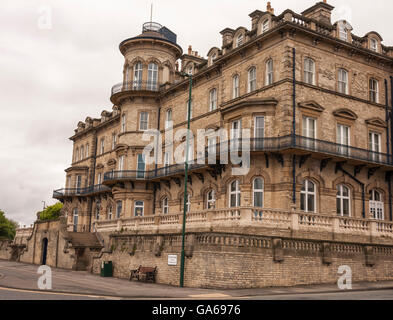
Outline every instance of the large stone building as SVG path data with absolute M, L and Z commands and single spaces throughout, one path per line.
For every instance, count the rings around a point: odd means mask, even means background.
M 112 111 L 102 111 L 100 119 L 88 117 L 79 123 L 71 139 L 74 143 L 72 165 L 66 170 L 66 188 L 54 191 L 54 197 L 64 203 L 63 211 L 69 239 L 76 233 L 95 233 L 103 248 L 98 256 L 91 255 L 90 268 L 96 273 L 102 260 L 113 260 L 115 276 L 128 277 L 130 269 L 141 264 L 158 265 L 158 282 L 177 284 L 179 269 L 168 265 L 167 254 L 179 254 L 184 201 L 188 212 L 186 222 L 187 239 L 185 284 L 189 286 L 242 287 L 331 282 L 336 281 L 338 265 L 345 264 L 352 266 L 355 280 L 393 279 L 393 238 L 391 174 L 393 170 L 391 122 L 393 47 L 384 46 L 382 37 L 375 31 L 357 37 L 347 21 L 331 22 L 332 5 L 320 1 L 300 14 L 287 10 L 276 16 L 269 2 L 266 11 L 256 10 L 250 14 L 251 28 L 223 29 L 221 46 L 211 48 L 205 59 L 189 47 L 186 54 L 176 42 L 176 35 L 167 28 L 152 22 L 144 24 L 142 34 L 125 40 L 119 46 L 124 58 L 123 81 L 112 88 L 110 99 L 113 105 Z M 176 134 L 187 127 L 190 75 L 193 80 L 190 127 L 195 137 L 200 128 L 209 132 L 203 140 L 208 149 L 200 149 L 195 138 L 190 152 L 195 160 L 189 167 L 188 196 L 184 197 L 185 166 L 174 158 L 174 151 L 185 144 L 186 135 Z M 209 164 L 207 157 L 214 149 L 220 157 L 226 154 L 225 142 L 228 147 L 247 141 L 242 135 L 246 128 L 250 133 L 250 168 L 242 175 L 234 175 L 232 169 L 240 166 L 230 162 Z M 162 147 L 154 163 L 147 163 L 144 148 L 150 143 L 142 138 L 148 129 L 158 130 L 162 136 Z M 226 138 L 216 132 L 227 132 Z

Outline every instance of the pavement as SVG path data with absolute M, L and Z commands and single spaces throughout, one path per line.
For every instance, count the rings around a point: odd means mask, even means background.
M 48 291 L 38 289 L 37 281 L 41 275 L 37 273 L 39 266 L 4 260 L 0 260 L 0 299 L 32 299 L 46 295 L 57 295 L 56 299 L 120 299 L 145 300 L 149 299 L 178 300 L 250 300 L 315 299 L 378 299 L 393 300 L 393 281 L 369 282 L 352 283 L 352 290 L 339 290 L 336 284 L 313 285 L 309 286 L 283 287 L 252 289 L 217 289 L 183 288 L 160 284 L 147 283 L 114 278 L 105 278 L 83 271 L 74 271 L 62 269 L 52 268 L 52 290 Z

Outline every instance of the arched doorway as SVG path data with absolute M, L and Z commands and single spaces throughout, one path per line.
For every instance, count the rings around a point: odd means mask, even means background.
M 47 255 L 48 243 L 48 239 L 46 238 L 43 239 L 42 252 L 42 265 L 46 265 Z

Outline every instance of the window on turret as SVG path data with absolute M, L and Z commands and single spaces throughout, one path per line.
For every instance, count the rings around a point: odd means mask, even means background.
M 139 90 L 141 89 L 142 81 L 142 75 L 143 69 L 142 64 L 141 62 L 137 62 L 134 66 L 134 78 L 133 89 L 135 90 Z
M 148 66 L 148 78 L 147 89 L 153 91 L 157 91 L 158 87 L 157 85 L 158 75 L 158 68 L 157 64 L 154 63 L 150 63 Z
M 139 129 L 140 131 L 144 131 L 148 130 L 148 113 L 146 112 L 141 112 L 140 114 Z

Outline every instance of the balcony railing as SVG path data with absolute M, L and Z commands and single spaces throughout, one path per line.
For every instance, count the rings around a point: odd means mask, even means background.
M 235 226 L 268 228 L 286 231 L 291 230 L 295 231 L 328 232 L 339 234 L 348 234 L 377 237 L 393 238 L 393 223 L 379 220 L 337 216 L 317 213 L 308 213 L 274 209 L 246 207 L 241 207 L 237 208 L 227 208 L 198 211 L 187 213 L 186 219 L 188 230 L 195 228 L 200 228 L 202 224 L 207 228 L 214 226 L 227 226 L 231 227 Z M 96 221 L 96 227 L 98 232 L 113 232 L 123 230 L 127 231 L 144 230 L 171 230 L 176 229 L 181 230 L 183 215 L 182 213 L 174 213 L 151 216 L 131 217 L 114 220 L 102 220 Z
M 254 138 L 250 139 L 247 145 L 243 139 L 234 139 L 213 145 L 205 148 L 205 155 L 193 160 L 189 165 L 189 171 L 203 168 L 208 166 L 205 160 L 209 158 L 209 153 L 219 157 L 230 152 L 242 152 L 246 151 L 255 152 L 277 152 L 292 149 L 299 149 L 315 153 L 324 154 L 327 156 L 333 156 L 345 159 L 359 160 L 372 164 L 393 166 L 392 157 L 387 154 L 372 151 L 354 147 L 296 135 L 288 135 L 283 137 L 263 138 Z M 163 167 L 148 171 L 135 170 L 115 171 L 106 172 L 104 175 L 104 181 L 123 180 L 149 180 L 181 174 L 185 171 L 185 163 Z
M 135 170 L 115 171 L 106 172 L 104 175 L 104 181 L 119 180 L 149 180 L 183 173 L 185 170 L 185 165 L 184 163 L 178 164 L 164 167 L 148 171 Z M 207 166 L 206 164 L 190 163 L 189 168 L 190 171 L 202 168 Z
M 112 96 L 116 94 L 121 92 L 134 91 L 144 91 L 159 92 L 160 90 L 160 85 L 158 82 L 154 81 L 131 81 L 129 82 L 123 82 L 116 85 L 112 87 L 111 94 Z
M 88 187 L 82 188 L 65 188 L 53 191 L 53 198 L 60 198 L 70 196 L 85 196 L 91 194 L 110 191 L 112 190 L 108 187 L 104 185 L 100 184 L 101 185 L 96 185 Z

